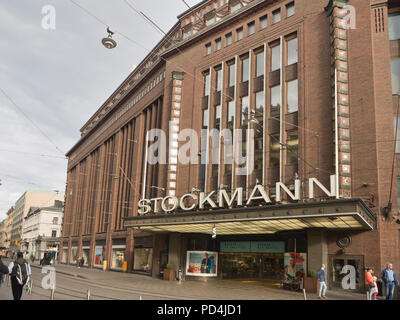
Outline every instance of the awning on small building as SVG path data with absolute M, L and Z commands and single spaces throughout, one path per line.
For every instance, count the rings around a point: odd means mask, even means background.
M 360 199 L 343 199 L 318 202 L 284 204 L 249 208 L 243 207 L 237 208 L 190 212 L 186 213 L 164 214 L 125 218 L 125 227 L 151 232 L 168 232 L 212 234 L 212 228 L 216 226 L 218 235 L 253 234 L 272 234 L 280 231 L 299 230 L 314 228 L 324 228 L 330 230 L 374 230 L 376 222 L 376 216 L 368 206 Z

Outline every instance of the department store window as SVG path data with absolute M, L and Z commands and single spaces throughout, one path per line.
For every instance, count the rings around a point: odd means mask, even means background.
M 281 105 L 280 86 L 279 84 L 278 86 L 272 87 L 271 90 L 271 114 L 274 113 L 279 113 Z
M 389 13 L 389 40 L 396 40 L 400 39 L 400 11 L 392 13 Z
M 282 10 L 278 9 L 274 11 L 273 12 L 273 23 L 275 24 L 281 21 L 281 11 Z
M 226 40 L 226 46 L 230 46 L 232 43 L 232 33 L 230 33 L 225 36 Z
M 256 54 L 256 77 L 259 77 L 264 75 L 265 71 L 265 65 L 264 52 L 259 52 L 261 53 Z
M 396 57 L 398 58 L 392 58 L 391 63 L 391 67 L 392 85 L 392 94 L 395 95 L 400 95 L 400 57 Z
M 268 24 L 268 15 L 266 15 L 260 18 L 260 28 L 263 29 L 267 28 Z
M 216 22 L 216 17 L 215 16 L 211 18 L 206 21 L 206 25 L 208 26 Z
M 251 22 L 247 25 L 248 27 L 248 36 L 249 36 L 255 33 L 255 22 L 253 22 L 255 21 Z
M 125 260 L 125 251 L 126 247 L 124 246 L 112 246 L 112 252 L 111 269 L 122 270 L 123 268 L 123 264 Z
M 216 51 L 220 50 L 221 48 L 221 38 L 217 38 L 219 39 L 215 40 L 216 47 Z
M 216 70 L 216 84 L 215 88 L 216 86 L 216 91 L 219 92 L 222 90 L 222 68 L 221 70 L 220 66 L 218 70 Z
M 231 87 L 235 86 L 236 78 L 236 65 L 235 63 L 230 65 L 229 66 L 229 87 Z
M 271 72 L 275 71 L 280 69 L 280 63 L 281 65 L 280 57 L 281 53 L 280 52 L 280 45 L 279 45 L 272 48 L 271 49 Z
M 184 33 L 184 38 L 187 38 L 191 36 L 192 34 L 192 30 L 190 30 Z
M 232 13 L 238 11 L 242 6 L 240 2 L 239 0 L 239 2 L 232 6 L 231 7 L 231 11 Z
M 295 38 L 288 41 L 287 42 L 287 65 L 291 65 L 297 63 L 298 61 L 298 45 L 297 38 Z
M 140 271 L 144 272 L 151 273 L 152 259 L 153 249 L 151 248 L 135 248 L 134 253 L 134 270 L 136 271 Z
M 398 177 L 397 182 L 397 201 L 398 207 L 400 210 L 400 180 Z M 399 236 L 400 234 L 400 229 L 399 231 Z
M 228 105 L 228 116 L 227 120 L 228 124 L 228 128 L 232 127 L 233 129 L 233 126 L 235 118 L 235 103 L 234 101 L 230 101 Z
M 241 98 L 241 127 L 247 127 L 249 114 L 249 98 L 248 96 Z
M 242 60 L 242 82 L 246 82 L 249 81 L 249 67 L 250 69 L 249 62 L 249 58 L 246 58 Z
M 396 153 L 400 153 L 400 116 L 394 116 L 394 134 L 396 142 Z M 396 124 L 397 126 L 397 138 L 396 135 Z M 397 119 L 397 124 L 396 122 Z
M 295 3 L 293 2 L 291 3 L 290 3 L 286 5 L 287 17 L 290 17 L 294 15 L 295 13 Z
M 209 96 L 210 90 L 210 74 L 208 73 L 206 74 L 204 74 L 204 96 Z
M 205 45 L 206 51 L 206 55 L 210 55 L 211 53 L 211 43 L 209 43 Z
M 298 163 L 298 131 L 296 130 L 292 130 L 294 131 L 289 131 L 287 135 L 287 164 L 290 165 L 297 165 Z
M 270 138 L 270 167 L 279 167 L 280 165 L 280 150 L 279 135 L 271 135 Z
M 240 28 L 236 30 L 237 34 L 237 41 L 242 40 L 243 38 L 243 27 Z
M 288 113 L 297 112 L 298 110 L 298 81 L 297 79 L 287 83 L 287 111 Z

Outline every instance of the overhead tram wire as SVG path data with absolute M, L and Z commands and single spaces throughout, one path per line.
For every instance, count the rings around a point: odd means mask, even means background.
M 31 119 L 15 101 L 6 93 L 2 87 L 0 87 L 0 90 L 2 93 L 11 103 L 30 123 L 48 140 L 56 149 L 59 152 L 63 155 L 65 155 L 65 151 L 64 153 L 53 141 L 35 122 Z
M 128 0 L 124 0 L 125 3 L 140 16 L 144 17 L 146 21 L 152 25 L 154 27 L 164 36 L 168 35 L 156 24 L 145 14 L 141 11 L 137 9 L 133 6 L 131 4 Z
M 0 152 L 5 152 L 21 154 L 36 156 L 41 157 L 56 158 L 66 160 L 68 160 L 68 158 L 64 156 L 64 157 L 54 155 L 50 155 L 44 154 L 33 153 L 18 151 L 2 149 L 0 149 Z

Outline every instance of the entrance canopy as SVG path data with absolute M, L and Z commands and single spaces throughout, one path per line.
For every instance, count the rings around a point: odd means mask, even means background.
M 168 232 L 212 234 L 214 225 L 218 235 L 253 234 L 272 234 L 280 231 L 297 230 L 312 228 L 323 228 L 331 230 L 373 230 L 376 222 L 376 216 L 366 204 L 360 199 L 345 199 L 343 200 L 332 200 L 320 202 L 306 203 L 286 204 L 248 208 L 244 207 L 237 208 L 201 211 L 196 211 L 188 213 L 156 214 L 137 217 L 129 217 L 125 219 L 125 227 L 130 227 L 139 230 L 153 232 Z

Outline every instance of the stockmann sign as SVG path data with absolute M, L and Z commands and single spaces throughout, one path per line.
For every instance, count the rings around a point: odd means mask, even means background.
M 244 199 L 244 188 L 236 188 L 230 196 L 226 190 L 213 191 L 209 193 L 201 192 L 197 194 L 193 193 L 186 194 L 179 198 L 175 196 L 171 195 L 161 198 L 143 199 L 138 202 L 139 211 L 139 215 L 145 215 L 151 212 L 157 213 L 161 211 L 165 213 L 173 212 L 179 208 L 185 211 L 192 211 L 200 209 L 205 209 L 206 205 L 212 208 L 221 208 L 246 205 L 247 206 L 251 205 L 253 201 L 264 201 L 266 205 L 272 203 L 267 190 L 261 185 L 256 185 L 250 193 L 248 198 Z M 329 197 L 336 197 L 338 193 L 336 179 L 336 175 L 330 175 L 330 191 L 326 188 L 315 178 L 310 178 L 308 184 L 308 199 L 314 199 L 314 189 L 316 185 L 321 190 Z M 294 193 L 286 185 L 281 182 L 276 182 L 276 193 L 275 202 L 280 203 L 282 200 L 282 191 L 286 193 L 293 201 L 301 200 L 301 181 L 296 179 L 294 185 Z M 191 199 L 192 204 L 189 207 L 186 201 Z M 215 197 L 217 195 L 217 201 L 214 201 Z

